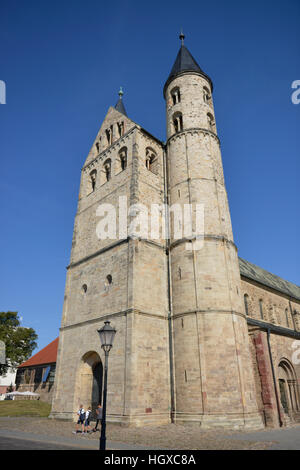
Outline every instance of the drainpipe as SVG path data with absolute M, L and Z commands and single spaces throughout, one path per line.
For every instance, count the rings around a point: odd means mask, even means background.
M 173 350 L 173 340 L 172 317 L 172 305 L 171 282 L 170 249 L 169 212 L 168 201 L 169 203 L 168 192 L 168 178 L 166 158 L 166 146 L 163 151 L 164 171 L 164 194 L 165 216 L 166 242 L 167 268 L 168 299 L 168 325 L 169 347 L 170 380 L 170 397 L 171 411 L 170 415 L 172 424 L 174 423 L 175 405 L 174 378 Z
M 276 396 L 276 400 L 278 415 L 280 428 L 281 426 L 282 428 L 283 424 L 281 417 L 279 399 L 278 394 L 276 381 L 274 367 L 272 356 L 271 348 L 270 343 L 270 328 L 268 328 L 267 331 L 267 339 L 269 354 L 271 365 L 273 379 L 275 395 Z

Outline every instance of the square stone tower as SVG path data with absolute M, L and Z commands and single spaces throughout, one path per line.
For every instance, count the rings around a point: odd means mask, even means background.
M 168 321 L 168 287 L 166 245 L 163 237 L 154 240 L 128 236 L 122 225 L 122 219 L 130 209 L 133 219 L 142 207 L 150 207 L 151 203 L 164 204 L 164 192 L 163 144 L 127 117 L 121 93 L 117 106 L 110 108 L 82 169 L 78 207 L 75 221 L 70 265 L 68 265 L 62 323 L 60 333 L 56 380 L 52 411 L 52 417 L 70 419 L 74 418 L 79 405 L 95 407 L 102 399 L 102 377 L 104 358 L 97 331 L 103 324 L 104 320 L 110 320 L 117 330 L 114 346 L 109 357 L 107 412 L 109 420 L 142 426 L 145 422 L 164 423 L 170 422 L 170 387 Z M 105 232 L 105 213 L 110 221 L 107 234 L 101 237 L 101 222 Z M 124 226 L 130 225 L 130 215 Z
M 117 105 L 109 110 L 82 169 L 78 207 L 75 222 L 70 265 L 67 274 L 52 413 L 52 417 L 73 419 L 79 405 L 95 407 L 102 399 L 103 358 L 97 331 L 109 319 L 118 332 L 109 359 L 107 420 L 134 425 L 176 423 L 195 423 L 204 427 L 223 426 L 241 428 L 262 428 L 261 418 L 258 413 L 246 320 L 242 305 L 242 295 L 237 251 L 233 238 L 212 98 L 213 83 L 201 69 L 184 44 L 181 36 L 182 45 L 164 89 L 166 102 L 167 140 L 165 145 L 127 117 L 121 91 Z M 175 236 L 174 206 L 183 214 L 187 206 L 192 214 L 193 236 Z M 204 229 L 198 233 L 195 219 L 197 203 L 204 208 Z M 159 222 L 159 230 L 153 230 L 153 219 Z M 199 250 L 199 234 L 202 242 Z

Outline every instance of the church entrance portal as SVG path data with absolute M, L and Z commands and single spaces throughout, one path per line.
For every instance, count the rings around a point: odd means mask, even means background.
M 92 408 L 92 418 L 96 417 L 95 411 L 98 404 L 102 402 L 103 371 L 102 363 L 99 354 L 93 351 L 92 351 L 87 353 L 82 357 L 78 371 L 74 406 L 77 411 L 81 403 L 86 410 L 90 405 Z
M 298 393 L 297 378 L 293 366 L 285 359 L 280 361 L 278 369 L 278 374 L 280 398 L 281 404 L 285 413 L 291 415 L 295 412 L 299 412 L 299 398 Z
M 92 414 L 93 418 L 96 418 L 96 414 L 95 411 L 99 403 L 102 404 L 102 389 L 103 371 L 103 367 L 101 362 L 98 362 L 93 368 L 93 373 L 92 394 L 91 402 L 92 410 Z

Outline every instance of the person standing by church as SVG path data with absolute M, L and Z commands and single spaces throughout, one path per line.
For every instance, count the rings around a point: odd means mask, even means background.
M 81 431 L 83 434 L 84 430 L 85 414 L 85 411 L 82 404 L 81 404 L 79 409 L 77 413 L 78 417 L 78 420 L 76 426 L 76 431 L 74 431 L 74 433 L 78 433 L 79 432 L 79 428 L 80 424 L 82 429 Z
M 102 414 L 103 412 L 101 404 L 99 403 L 96 410 L 96 424 L 93 430 L 93 432 L 96 432 L 98 427 L 99 422 L 101 423 L 102 418 Z
M 90 430 L 90 423 L 91 415 L 92 411 L 90 406 L 89 406 L 85 414 L 84 432 L 86 435 Z

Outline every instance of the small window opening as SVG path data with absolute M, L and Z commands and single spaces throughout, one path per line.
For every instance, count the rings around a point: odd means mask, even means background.
M 156 153 L 150 148 L 147 148 L 146 151 L 146 168 L 153 173 L 156 174 L 158 173 L 157 162 L 158 162 Z
M 109 146 L 111 143 L 111 133 L 110 129 L 107 129 L 106 132 L 107 142 Z
M 96 186 L 96 180 L 97 174 L 97 170 L 93 170 L 92 172 L 91 170 L 90 177 L 90 181 L 92 193 L 95 190 Z
M 204 87 L 203 90 L 203 99 L 204 103 L 208 104 L 209 106 L 211 103 L 211 95 L 208 89 L 209 88 Z
M 109 181 L 111 178 L 111 161 L 109 160 L 104 163 L 104 169 L 106 181 Z
M 124 122 L 122 121 L 123 122 L 118 122 L 117 125 L 118 125 L 118 129 L 119 137 L 123 136 L 124 134 Z
M 84 284 L 82 286 L 82 292 L 85 294 L 87 291 L 87 286 L 88 285 Z
M 120 150 L 118 156 L 119 154 L 119 168 L 122 172 L 123 171 L 127 168 L 127 148 L 125 147 Z
M 173 122 L 175 133 L 177 133 L 183 130 L 183 121 L 182 114 L 180 113 L 176 113 L 173 117 Z
M 208 126 L 210 131 L 211 130 L 213 133 L 215 130 L 215 124 L 214 119 L 212 115 L 213 114 L 208 113 L 207 116 Z
M 263 319 L 264 319 L 263 310 L 263 302 L 261 298 L 259 301 L 260 314 L 260 318 Z
M 286 321 L 286 325 L 289 329 L 290 326 L 289 323 L 288 310 L 286 307 L 285 312 Z
M 172 102 L 173 100 L 173 105 L 180 103 L 181 99 L 180 92 L 179 88 L 174 88 L 171 92 Z
M 249 310 L 248 301 L 249 297 L 246 293 L 244 296 L 244 298 L 245 312 L 248 317 L 249 314 Z

